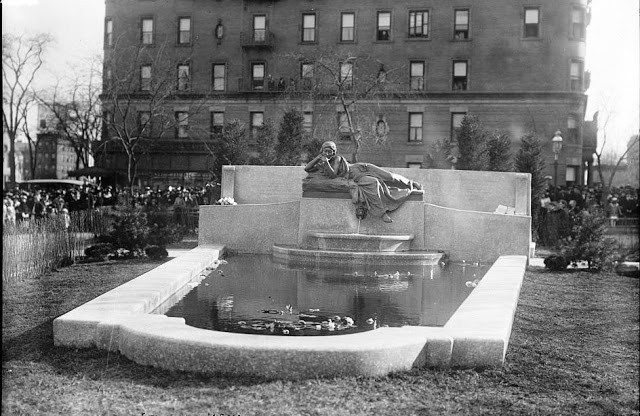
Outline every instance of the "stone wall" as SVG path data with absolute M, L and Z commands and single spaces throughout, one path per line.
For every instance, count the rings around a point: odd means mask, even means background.
M 425 184 L 424 201 L 409 201 L 391 214 L 394 223 L 388 224 L 370 217 L 358 222 L 351 199 L 315 198 L 302 198 L 301 181 L 305 174 L 302 167 L 245 166 L 226 166 L 223 171 L 222 196 L 232 196 L 239 205 L 229 206 L 207 205 L 200 208 L 199 244 L 223 244 L 231 251 L 247 253 L 269 253 L 274 244 L 306 245 L 309 231 L 337 231 L 370 234 L 414 234 L 411 250 L 443 250 L 453 260 L 491 262 L 503 255 L 529 255 L 530 233 L 530 179 L 529 174 L 439 170 L 389 169 Z M 510 208 L 508 214 L 495 212 L 499 205 Z

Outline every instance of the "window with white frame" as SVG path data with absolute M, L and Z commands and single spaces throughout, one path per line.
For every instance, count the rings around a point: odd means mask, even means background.
M 408 36 L 411 38 L 429 38 L 429 11 L 423 11 L 409 11 L 409 29 Z
M 583 62 L 576 60 L 572 60 L 570 64 L 570 87 L 571 91 L 581 91 L 583 82 Z
M 458 40 L 463 39 L 469 39 L 469 9 L 456 9 L 454 12 L 454 39 Z
M 355 40 L 355 13 L 351 12 L 341 13 L 341 33 L 340 40 L 343 42 L 351 42 Z
M 105 46 L 108 47 L 112 47 L 113 45 L 113 20 L 111 19 L 106 19 L 105 22 Z
M 176 138 L 189 138 L 188 132 L 189 128 L 188 119 L 188 112 L 175 112 L 176 130 Z
M 210 115 L 210 131 L 212 136 L 223 134 L 222 133 L 224 125 L 224 112 L 218 111 L 212 111 Z
M 151 86 L 152 66 L 149 64 L 145 64 L 140 67 L 140 90 L 143 91 L 149 91 L 151 90 Z
M 301 63 L 301 72 L 300 76 L 301 80 L 301 87 L 305 90 L 309 90 L 313 88 L 314 70 L 314 65 L 311 63 Z
M 188 91 L 190 88 L 190 64 L 179 64 L 177 68 L 177 87 L 178 91 Z
M 385 11 L 381 11 L 377 13 L 377 28 L 376 41 L 387 41 L 391 39 L 391 12 Z
M 191 17 L 180 17 L 178 22 L 179 26 L 178 33 L 178 44 L 191 44 Z
M 261 62 L 256 63 L 252 63 L 252 90 L 263 90 L 265 86 L 265 63 Z
M 570 115 L 567 119 L 567 131 L 568 129 L 567 139 L 571 141 L 576 142 L 578 138 L 578 125 L 576 117 L 572 115 Z
M 454 60 L 453 63 L 452 90 L 466 90 L 468 82 L 468 62 L 465 60 Z
M 422 61 L 411 61 L 410 64 L 410 89 L 418 91 L 424 90 L 424 85 L 425 63 Z
M 144 137 L 148 136 L 151 130 L 151 115 L 150 111 L 138 111 L 138 127 L 139 135 Z
M 253 40 L 256 42 L 265 42 L 266 38 L 266 15 L 255 15 L 253 18 Z
M 212 66 L 212 87 L 214 91 L 225 91 L 226 77 L 226 65 L 222 63 L 213 63 Z
M 141 43 L 145 45 L 149 45 L 153 44 L 154 38 L 154 22 L 153 18 L 143 18 L 141 22 Z
M 264 119 L 264 113 L 262 112 L 251 112 L 250 117 L 251 139 L 256 140 L 258 136 L 258 129 L 263 125 Z
M 524 12 L 524 38 L 538 38 L 540 35 L 540 11 L 538 7 L 525 7 Z
M 304 111 L 306 112 L 303 112 L 303 126 L 302 124 L 303 130 L 307 133 L 312 133 L 313 125 L 313 112 L 308 111 Z
M 337 115 L 338 123 L 338 132 L 340 140 L 350 140 L 351 136 L 351 130 L 349 126 L 348 118 L 346 112 L 340 110 Z
M 409 139 L 408 137 L 409 142 L 421 142 L 423 138 L 423 113 L 411 112 L 409 115 Z
M 464 117 L 467 115 L 465 112 L 452 112 L 451 115 L 450 138 L 453 143 L 458 143 L 458 138 Z
M 302 15 L 302 42 L 307 42 L 311 43 L 316 41 L 316 15 L 312 13 L 306 13 Z
M 347 89 L 353 87 L 353 63 L 349 62 L 340 63 L 340 82 L 343 88 Z
M 571 14 L 571 37 L 574 39 L 585 39 L 585 9 L 581 7 L 573 7 Z

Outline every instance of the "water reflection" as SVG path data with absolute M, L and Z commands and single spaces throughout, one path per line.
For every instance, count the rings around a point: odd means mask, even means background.
M 479 281 L 487 268 L 480 266 L 458 265 L 412 266 L 408 267 L 373 265 L 338 265 L 321 269 L 288 267 L 273 263 L 269 255 L 240 255 L 229 258 L 227 263 L 212 272 L 177 303 L 166 312 L 167 316 L 184 317 L 188 325 L 201 328 L 237 332 L 298 335 L 325 335 L 365 331 L 381 326 L 421 325 L 428 326 L 443 326 L 473 289 L 466 282 Z

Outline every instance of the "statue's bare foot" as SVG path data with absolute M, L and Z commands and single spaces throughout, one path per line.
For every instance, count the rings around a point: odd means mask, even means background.
M 389 215 L 385 212 L 382 216 L 382 220 L 386 223 L 391 223 L 392 221 L 392 220 Z

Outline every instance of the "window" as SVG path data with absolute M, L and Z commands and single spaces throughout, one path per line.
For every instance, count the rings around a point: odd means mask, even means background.
M 148 135 L 151 130 L 150 122 L 151 118 L 151 113 L 148 111 L 138 111 L 138 129 L 139 135 L 144 137 L 148 136 Z
M 350 140 L 351 136 L 351 128 L 350 130 L 347 114 L 344 112 L 338 112 L 338 130 L 339 136 L 341 140 Z
M 153 44 L 154 32 L 154 22 L 152 18 L 143 18 L 141 24 L 141 43 L 147 45 Z
M 255 42 L 265 42 L 266 38 L 266 15 L 256 15 L 253 19 L 253 38 Z
M 409 113 L 409 142 L 422 142 L 423 124 L 423 113 Z
M 410 90 L 424 90 L 424 78 L 425 66 L 424 62 L 418 61 L 414 61 L 410 63 Z
M 191 44 L 191 17 L 181 17 L 179 19 L 178 44 Z
M 178 64 L 177 79 L 177 89 L 180 91 L 188 91 L 190 88 L 190 68 L 189 64 Z
M 212 64 L 212 86 L 214 91 L 225 91 L 225 76 L 226 68 L 225 64 Z
M 416 169 L 421 169 L 422 167 L 422 163 L 418 162 L 407 162 L 407 168 Z
M 571 37 L 575 39 L 584 39 L 585 35 L 585 12 L 583 8 L 576 8 L 578 7 L 572 9 L 571 18 Z
M 258 133 L 258 128 L 262 126 L 263 125 L 264 117 L 264 113 L 262 112 L 252 112 L 250 113 L 251 121 L 250 119 L 251 125 L 251 137 L 253 140 L 257 139 Z
M 111 88 L 113 79 L 113 72 L 111 68 L 109 67 L 105 69 L 105 77 L 104 75 L 105 81 L 105 85 L 107 88 Z
M 577 177 L 578 177 L 577 173 L 579 168 L 578 166 L 567 166 L 566 169 L 565 180 L 567 185 L 571 185 L 575 183 Z
M 457 143 L 459 134 L 463 119 L 466 115 L 466 113 L 451 113 L 451 120 L 450 137 L 452 142 Z
M 140 90 L 143 91 L 150 91 L 151 89 L 151 72 L 152 68 L 151 65 L 142 65 L 140 69 Z
M 429 38 L 429 11 L 411 11 L 409 14 L 409 37 L 416 37 Z
M 309 90 L 313 88 L 314 69 L 314 65 L 310 63 L 301 63 L 301 81 L 302 89 Z
M 381 41 L 386 41 L 390 40 L 391 26 L 391 12 L 377 12 L 377 33 L 376 40 Z
M 454 12 L 454 39 L 469 39 L 469 9 L 456 9 Z
M 567 120 L 567 128 L 568 130 L 567 139 L 571 141 L 577 141 L 578 137 L 578 133 L 577 120 L 575 116 L 569 116 Z
M 113 45 L 113 20 L 111 19 L 106 19 L 105 24 L 105 46 L 108 47 L 112 47 Z
M 355 40 L 355 13 L 341 13 L 341 31 L 340 40 L 344 42 L 351 42 Z
M 307 133 L 312 133 L 313 121 L 313 112 L 304 112 L 303 115 L 303 122 L 302 127 L 303 125 L 303 130 Z
M 583 65 L 581 61 L 572 60 L 570 67 L 570 91 L 581 91 L 582 87 Z
M 315 42 L 316 38 L 316 14 L 302 14 L 302 42 Z
M 524 38 L 535 38 L 539 37 L 539 9 L 526 7 L 524 10 Z
M 212 136 L 222 134 L 223 129 L 224 125 L 224 112 L 219 112 L 215 111 L 211 112 L 210 121 L 210 131 Z
M 340 63 L 340 82 L 344 89 L 347 89 L 353 87 L 353 64 L 349 62 L 344 63 Z
M 252 63 L 252 90 L 263 90 L 265 86 L 265 63 Z
M 466 90 L 467 86 L 468 78 L 467 73 L 468 61 L 453 61 L 453 71 L 452 90 Z
M 380 116 L 376 123 L 375 129 L 375 133 L 378 139 L 383 139 L 387 136 L 388 132 L 388 126 L 384 119 Z
M 175 112 L 176 127 L 176 138 L 188 138 L 188 112 Z

